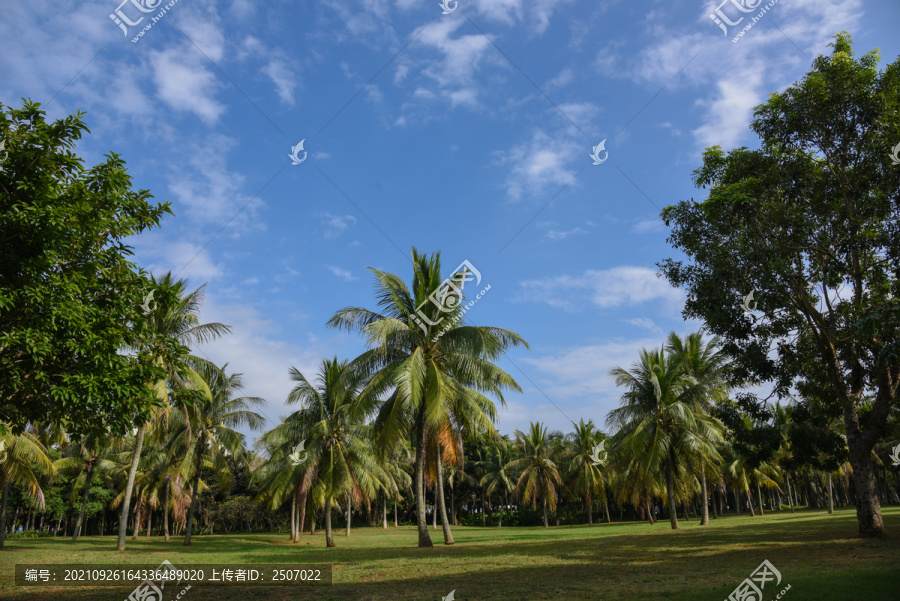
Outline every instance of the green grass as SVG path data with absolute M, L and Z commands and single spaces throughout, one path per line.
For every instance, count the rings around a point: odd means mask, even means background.
M 323 531 L 292 545 L 285 534 L 195 536 L 193 546 L 185 549 L 178 538 L 166 543 L 158 537 L 129 540 L 127 553 L 116 553 L 114 537 L 86 537 L 73 544 L 67 539 L 8 540 L 6 551 L 0 553 L 0 599 L 12 601 L 123 601 L 133 587 L 26 588 L 14 586 L 15 563 L 158 564 L 167 559 L 180 568 L 195 564 L 329 563 L 334 565 L 334 585 L 312 589 L 299 587 L 193 586 L 181 601 L 260 600 L 439 600 L 453 589 L 457 600 L 624 600 L 721 601 L 766 558 L 783 574 L 782 584 L 772 592 L 767 586 L 764 601 L 770 601 L 787 584 L 792 585 L 781 601 L 895 601 L 900 599 L 900 507 L 883 508 L 888 538 L 884 540 L 857 540 L 855 510 L 845 509 L 829 515 L 821 511 L 721 518 L 702 529 L 695 518 L 674 533 L 665 521 L 652 526 L 637 523 L 543 528 L 454 528 L 455 546 L 443 547 L 440 529 L 431 531 L 434 549 L 416 549 L 415 528 L 356 528 L 348 539 L 336 531 L 337 548 L 325 549 Z M 181 589 L 167 590 L 166 601 Z

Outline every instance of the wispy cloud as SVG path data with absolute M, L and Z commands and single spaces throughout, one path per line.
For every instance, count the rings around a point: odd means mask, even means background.
M 345 269 L 334 266 L 328 266 L 328 270 L 332 272 L 336 276 L 342 279 L 347 282 L 353 281 L 358 279 L 358 277 L 353 276 L 351 272 Z
M 323 234 L 325 238 L 333 239 L 338 237 L 344 233 L 349 227 L 355 224 L 357 220 L 354 216 L 350 215 L 339 216 L 328 213 L 320 214 L 320 216 L 326 228 Z

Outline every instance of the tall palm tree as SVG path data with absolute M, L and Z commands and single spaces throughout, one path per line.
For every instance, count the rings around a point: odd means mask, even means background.
M 514 460 L 507 464 L 506 469 L 521 473 L 517 483 L 517 493 L 524 503 L 531 501 L 534 508 L 540 500 L 543 510 L 543 526 L 549 528 L 547 510 L 555 511 L 557 503 L 557 487 L 561 485 L 561 480 L 556 463 L 551 458 L 552 452 L 550 438 L 545 427 L 539 422 L 531 422 L 528 434 L 515 430 L 516 440 L 523 454 L 522 458 Z
M 347 307 L 337 312 L 328 322 L 329 326 L 362 333 L 369 349 L 354 361 L 354 369 L 372 377 L 361 395 L 366 405 L 374 407 L 374 401 L 386 394 L 391 394 L 381 407 L 376 422 L 380 445 L 399 438 L 410 438 L 416 443 L 415 492 L 419 547 L 432 547 L 426 521 L 425 476 L 428 434 L 452 422 L 456 430 L 494 435 L 495 404 L 482 393 L 495 394 L 504 406 L 503 389 L 522 390 L 512 377 L 493 363 L 511 346 L 528 346 L 519 335 L 511 331 L 493 327 L 463 325 L 465 282 L 475 276 L 469 269 L 460 269 L 447 280 L 442 280 L 440 254 L 422 255 L 412 248 L 414 272 L 411 291 L 397 275 L 370 268 L 375 275 L 379 313 L 356 307 Z
M 307 469 L 312 475 L 310 482 L 315 495 L 324 497 L 326 541 L 327 547 L 335 547 L 331 522 L 332 506 L 344 499 L 348 505 L 348 526 L 350 505 L 354 500 L 358 506 L 374 497 L 379 485 L 377 477 L 380 472 L 369 439 L 369 427 L 363 423 L 370 410 L 365 404 L 359 402 L 358 393 L 362 383 L 361 375 L 351 368 L 347 361 L 340 361 L 336 358 L 322 361 L 314 386 L 297 368 L 291 368 L 291 379 L 297 383 L 288 396 L 288 404 L 298 403 L 315 420 L 309 429 L 309 439 L 305 446 Z
M 4 548 L 9 490 L 13 484 L 23 486 L 27 497 L 37 503 L 40 509 L 44 509 L 44 496 L 40 484 L 41 475 L 52 476 L 56 471 L 45 447 L 32 432 L 32 428 L 28 428 L 20 434 L 14 434 L 9 426 L 0 422 L 0 482 L 2 489 L 2 500 L 0 500 L 0 551 Z
M 666 350 L 693 381 L 687 392 L 687 397 L 691 399 L 700 411 L 709 412 L 715 403 L 726 401 L 729 389 L 727 378 L 730 367 L 728 358 L 721 349 L 721 341 L 717 336 L 704 343 L 700 332 L 691 333 L 683 339 L 673 332 L 668 337 Z M 701 526 L 709 524 L 709 499 L 706 474 L 711 470 L 715 472 L 718 464 L 721 460 L 715 448 L 707 446 L 696 455 L 694 465 L 698 467 L 700 476 L 702 503 Z
M 593 494 L 599 494 L 603 496 L 607 523 L 610 521 L 608 509 L 606 502 L 606 493 L 603 473 L 606 451 L 597 448 L 605 438 L 602 433 L 598 432 L 591 419 L 587 422 L 580 418 L 579 423 L 574 424 L 575 430 L 567 436 L 570 458 L 568 469 L 568 476 L 576 493 L 584 495 L 587 512 L 588 525 L 592 525 Z M 603 460 L 598 463 L 594 457 Z
M 244 457 L 244 435 L 234 429 L 245 425 L 253 430 L 260 429 L 265 423 L 265 418 L 250 409 L 268 404 L 263 398 L 246 396 L 234 397 L 243 387 L 242 374 L 225 375 L 227 365 L 220 368 L 201 367 L 199 372 L 208 386 L 209 396 L 202 401 L 196 402 L 185 408 L 184 416 L 175 413 L 173 432 L 170 444 L 173 448 L 188 448 L 180 467 L 179 476 L 185 482 L 191 482 L 191 501 L 186 522 L 184 546 L 191 545 L 193 520 L 197 510 L 201 467 L 211 467 L 222 476 L 228 476 L 228 469 L 223 457 L 230 455 L 238 460 Z
M 155 303 L 147 306 L 154 308 L 144 318 L 148 326 L 149 334 L 135 351 L 149 354 L 153 362 L 166 370 L 168 385 L 173 386 L 190 380 L 193 388 L 204 389 L 204 383 L 193 368 L 204 365 L 206 361 L 189 354 L 189 346 L 213 340 L 231 331 L 229 326 L 217 322 L 200 324 L 198 314 L 205 300 L 205 284 L 188 294 L 186 279 L 175 279 L 170 271 L 160 278 L 150 277 L 156 298 Z M 127 528 L 127 519 L 135 477 L 141 455 L 147 424 L 143 423 L 135 431 L 135 448 L 127 478 L 120 516 L 117 550 L 124 551 Z M 165 421 L 172 408 L 166 379 L 148 384 L 154 391 L 161 406 L 156 410 L 165 414 Z M 172 352 L 170 341 L 177 342 L 176 351 Z M 186 436 L 185 444 L 190 446 L 190 436 Z
M 58 472 L 75 477 L 71 495 L 73 501 L 81 491 L 81 503 L 72 538 L 72 542 L 76 542 L 81 530 L 93 479 L 98 476 L 109 479 L 120 471 L 119 465 L 111 458 L 115 450 L 114 445 L 107 437 L 95 434 L 89 434 L 77 442 L 67 444 L 64 448 L 65 456 L 55 461 L 53 465 Z
M 640 462 L 639 471 L 643 474 L 664 473 L 665 477 L 671 528 L 678 529 L 675 499 L 675 482 L 678 471 L 683 469 L 689 457 L 695 456 L 702 450 L 711 455 L 721 440 L 722 424 L 701 410 L 691 395 L 696 382 L 683 368 L 681 362 L 661 349 L 652 352 L 642 349 L 639 360 L 630 371 L 615 366 L 610 372 L 618 386 L 624 386 L 626 391 L 621 398 L 622 406 L 610 412 L 607 418 L 607 425 L 621 428 L 622 444 L 629 449 Z

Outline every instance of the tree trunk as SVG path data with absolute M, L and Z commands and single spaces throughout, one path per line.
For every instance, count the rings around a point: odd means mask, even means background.
M 655 518 L 653 513 L 653 509 L 652 500 L 648 495 L 646 499 L 646 504 L 648 516 L 648 521 L 650 525 L 655 525 Z
M 164 538 L 167 543 L 170 539 L 169 518 L 168 504 L 171 482 L 167 477 L 164 489 L 164 493 L 162 502 L 163 504 L 163 528 Z
M 9 476 L 2 470 L 0 470 L 0 476 L 3 476 L 4 480 L 2 490 L 2 501 L 0 501 L 0 549 L 4 548 L 6 529 L 7 511 L 9 492 L 11 481 Z
M 194 517 L 197 505 L 200 475 L 199 470 L 199 459 L 198 461 L 198 465 L 194 479 L 191 494 L 191 503 L 189 508 L 186 522 L 184 546 L 190 546 L 191 544 L 192 530 Z
M 72 543 L 76 541 L 81 531 L 81 528 L 84 522 L 84 516 L 91 486 L 93 467 L 93 463 L 89 463 L 87 467 L 84 492 L 82 497 L 82 501 L 75 527 L 72 539 Z
M 303 534 L 306 516 L 308 491 L 306 487 L 301 484 L 300 485 L 302 490 L 298 490 L 299 497 L 297 497 L 298 513 L 299 513 L 296 528 L 297 541 L 299 541 L 299 537 Z
M 588 525 L 592 525 L 592 502 L 590 490 L 588 488 L 586 499 L 588 524 Z
M 119 528 L 117 546 L 117 551 L 125 551 L 128 518 L 130 510 L 130 505 L 134 482 L 142 448 L 145 432 L 145 425 L 139 427 L 136 437 L 135 448 L 127 479 L 124 498 L 122 504 L 119 522 Z
M 764 507 L 763 496 L 761 490 L 761 488 L 759 482 L 757 484 L 757 488 L 759 503 L 760 515 L 764 517 Z
M 700 525 L 703 526 L 709 525 L 709 509 L 708 507 L 709 503 L 706 477 L 705 472 L 701 472 L 701 498 L 702 504 Z
M 543 502 L 543 526 L 546 528 L 550 527 L 549 526 L 548 522 L 547 509 L 547 504 L 546 495 L 544 495 Z
M 735 509 L 736 515 L 740 516 L 740 497 L 739 492 L 736 488 L 734 492 L 735 498 Z
M 397 505 L 396 501 L 393 502 L 394 518 L 394 527 L 398 527 L 399 526 L 398 519 L 398 514 Z
M 606 523 L 611 523 L 610 514 L 608 504 L 608 496 L 607 491 L 604 491 L 603 497 L 604 503 L 604 508 Z
M 346 531 L 345 536 L 349 538 L 351 527 L 351 519 L 352 503 L 349 491 L 346 496 L 347 506 L 347 516 Z
M 786 473 L 787 494 L 790 506 L 791 512 L 792 514 L 796 512 L 795 506 L 789 474 Z
M 387 513 L 387 496 L 386 492 L 383 493 L 382 512 L 382 528 L 386 530 L 388 528 Z
M 749 487 L 748 489 L 747 487 L 746 492 L 746 493 L 748 501 L 749 511 L 750 511 L 751 517 L 755 517 L 755 513 L 754 511 L 752 498 Z
M 290 534 L 292 543 L 297 543 L 296 524 L 297 504 L 298 500 L 296 494 L 294 494 L 292 500 L 291 510 L 290 517 L 290 524 L 291 532 Z
M 139 495 L 138 498 L 135 510 L 135 515 L 132 526 L 132 540 L 137 540 L 139 536 L 141 517 L 142 519 L 143 500 Z
M 326 499 L 325 508 L 325 522 L 326 544 L 327 547 L 335 547 L 335 543 L 333 537 L 331 518 L 332 499 L 329 495 Z
M 149 537 L 150 535 L 151 526 L 152 522 L 152 507 L 148 506 L 147 514 L 146 529 L 146 536 Z
M 853 468 L 852 478 L 855 486 L 858 527 L 859 537 L 874 537 L 883 538 L 885 533 L 875 479 L 875 474 L 870 455 L 871 447 L 867 448 L 858 440 L 858 436 L 852 436 L 848 427 L 847 438 L 850 449 L 850 461 Z
M 834 511 L 834 503 L 832 479 L 832 474 L 829 472 L 827 476 L 828 496 L 828 513 L 833 515 Z
M 425 466 L 426 426 L 424 412 L 424 401 L 422 406 L 419 410 L 417 418 L 417 436 L 415 481 L 416 493 L 416 510 L 418 537 L 418 545 L 420 548 L 425 547 L 434 547 L 427 529 L 427 521 L 425 507 L 424 476 Z
M 450 528 L 447 515 L 443 485 L 443 475 L 440 448 L 436 453 L 436 473 L 437 477 L 436 486 L 436 491 L 442 526 L 445 546 L 454 544 L 454 540 Z
M 670 452 L 666 452 L 666 481 L 669 510 L 671 529 L 677 529 L 679 528 L 678 524 L 674 491 L 674 462 Z

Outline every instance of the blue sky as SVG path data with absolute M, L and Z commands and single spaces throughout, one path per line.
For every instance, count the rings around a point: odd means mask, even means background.
M 92 134 L 77 149 L 90 165 L 112 150 L 126 159 L 136 188 L 149 189 L 158 201 L 170 201 L 175 214 L 159 229 L 133 240 L 137 262 L 157 275 L 172 270 L 196 285 L 209 283 L 202 319 L 231 324 L 234 334 L 200 349 L 207 357 L 245 375 L 247 393 L 268 399 L 271 425 L 284 414 L 291 365 L 312 376 L 322 357 L 352 358 L 364 350 L 358 336 L 327 329 L 324 324 L 341 306 L 375 307 L 370 266 L 411 278 L 409 248 L 441 252 L 446 272 L 468 259 L 492 288 L 467 315 L 471 323 L 504 327 L 522 334 L 532 349 L 515 351 L 500 364 L 520 382 L 525 394 L 510 394 L 497 426 L 505 434 L 536 420 L 565 431 L 582 416 L 601 424 L 620 396 L 607 373 L 615 365 L 630 366 L 640 348 L 660 346 L 667 332 L 697 329 L 681 317 L 684 294 L 657 277 L 656 263 L 673 255 L 658 209 L 683 199 L 705 197 L 690 181 L 705 146 L 756 146 L 748 127 L 754 106 L 803 76 L 837 31 L 849 30 L 860 54 L 877 47 L 886 63 L 900 55 L 900 5 L 891 0 L 779 0 L 735 42 L 731 40 L 767 3 L 748 13 L 710 1 L 459 0 L 446 15 L 437 0 L 286 2 L 179 0 L 135 42 L 131 41 L 167 4 L 158 0 L 68 2 L 3 2 L 0 35 L 0 103 L 19 107 L 23 96 L 42 103 L 52 119 L 83 109 Z M 708 15 L 718 9 L 734 23 L 726 36 Z M 306 160 L 294 166 L 288 154 L 303 139 Z M 110 16 L 117 11 L 136 25 L 120 29 Z M 606 145 L 596 166 L 589 155 L 603 139 Z

